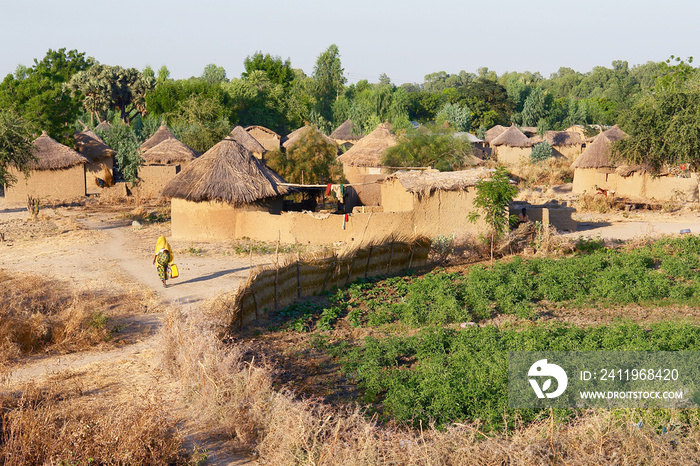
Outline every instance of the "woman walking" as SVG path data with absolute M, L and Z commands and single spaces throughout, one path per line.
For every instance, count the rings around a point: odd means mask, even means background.
M 164 236 L 160 236 L 157 241 L 153 260 L 153 264 L 156 264 L 159 277 L 162 281 L 163 286 L 167 287 L 166 281 L 167 279 L 167 269 L 169 264 L 173 262 L 174 256 L 171 248 L 167 240 Z

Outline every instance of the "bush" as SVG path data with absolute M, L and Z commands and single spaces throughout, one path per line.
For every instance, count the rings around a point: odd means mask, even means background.
M 532 162 L 539 162 L 551 158 L 553 154 L 553 150 L 551 145 L 548 142 L 544 141 L 534 145 L 531 151 L 530 156 Z

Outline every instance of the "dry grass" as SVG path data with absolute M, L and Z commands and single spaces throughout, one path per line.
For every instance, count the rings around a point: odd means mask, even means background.
M 549 187 L 572 182 L 573 178 L 573 169 L 570 167 L 571 163 L 567 158 L 551 158 L 541 162 L 518 164 L 513 170 L 514 174 L 520 178 L 520 189 L 538 186 Z
M 519 424 L 507 433 L 485 435 L 477 422 L 450 425 L 441 431 L 428 425 L 417 431 L 394 426 L 380 425 L 366 418 L 361 408 L 337 408 L 312 400 L 299 400 L 290 392 L 278 392 L 273 388 L 274 368 L 255 359 L 250 349 L 236 344 L 225 346 L 216 336 L 216 332 L 197 316 L 191 315 L 189 319 L 173 315 L 162 333 L 164 353 L 162 362 L 182 383 L 189 401 L 200 414 L 200 421 L 210 429 L 236 440 L 240 448 L 258 455 L 261 464 L 325 464 L 329 465 L 404 464 L 408 465 L 439 464 L 521 465 L 542 464 L 688 464 L 698 458 L 700 431 L 697 413 L 667 412 L 662 420 L 653 418 L 653 413 L 633 410 L 599 411 L 584 412 L 567 422 L 558 421 L 554 415 L 529 425 Z M 657 429 L 660 421 L 668 428 L 663 434 Z
M 590 194 L 584 193 L 579 196 L 577 204 L 577 210 L 581 212 L 590 212 L 605 213 L 620 210 L 621 206 L 620 201 L 612 196 L 600 194 Z
M 71 384 L 69 380 L 55 379 L 42 386 L 31 384 L 12 394 L 0 394 L 0 465 L 53 464 L 185 464 L 180 454 L 182 442 L 175 430 L 173 423 L 166 415 L 160 399 L 153 395 L 135 395 L 113 404 L 92 396 L 77 384 Z
M 74 291 L 64 282 L 0 269 L 0 366 L 7 364 L 18 358 L 43 351 L 64 352 L 84 350 L 103 343 L 109 339 L 110 333 L 107 323 L 108 319 L 118 311 L 122 314 L 133 314 L 142 312 L 143 296 L 125 293 L 117 295 L 96 291 Z

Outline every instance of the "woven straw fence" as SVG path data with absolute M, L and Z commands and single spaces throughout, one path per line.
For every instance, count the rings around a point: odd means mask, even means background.
M 298 257 L 289 263 L 259 267 L 253 270 L 246 281 L 238 288 L 234 301 L 234 312 L 235 320 L 230 326 L 241 328 L 245 324 L 268 316 L 270 312 L 286 307 L 296 301 L 336 287 L 341 287 L 359 278 L 401 273 L 411 268 L 426 265 L 431 242 L 423 237 L 412 242 L 394 241 L 350 251 L 344 254 L 321 258 L 309 257 Z

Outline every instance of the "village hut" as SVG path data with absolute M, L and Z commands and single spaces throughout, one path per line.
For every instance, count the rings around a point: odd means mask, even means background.
M 481 163 L 487 156 L 488 152 L 484 144 L 484 140 L 479 138 L 475 135 L 469 132 L 457 132 L 453 133 L 453 137 L 457 138 L 461 138 L 467 140 L 472 146 L 474 156 L 480 160 L 478 162 L 472 159 L 472 162 Z
M 281 136 L 275 132 L 265 127 L 257 125 L 253 125 L 245 127 L 245 131 L 249 133 L 254 138 L 264 147 L 266 151 L 270 151 L 279 150 L 281 145 Z
M 595 193 L 598 188 L 602 190 L 614 190 L 614 184 L 610 178 L 614 173 L 614 169 L 615 165 L 610 156 L 610 150 L 611 142 L 604 133 L 600 133 L 586 148 L 578 158 L 572 163 L 571 167 L 574 168 L 574 178 L 572 191 L 576 193 L 591 192 Z
M 252 153 L 257 159 L 264 159 L 263 155 L 267 150 L 251 135 L 243 128 L 237 124 L 231 132 L 228 137 L 236 141 Z
M 143 164 L 138 170 L 138 183 L 132 188 L 132 192 L 143 197 L 159 197 L 166 184 L 181 171 L 183 167 L 200 156 L 198 152 L 175 138 L 165 126 L 161 127 L 148 141 L 159 142 L 141 153 Z M 145 142 L 141 147 L 148 146 Z
M 307 125 L 294 131 L 286 136 L 282 142 L 282 146 L 287 150 L 292 147 L 309 131 L 313 131 L 319 134 L 324 141 L 329 144 L 337 147 L 335 143 L 332 139 L 325 135 L 319 130 L 315 126 Z
M 101 192 L 107 181 L 109 185 L 113 175 L 114 159 L 116 151 L 107 146 L 105 142 L 94 132 L 86 128 L 84 131 L 75 133 L 74 135 L 76 150 L 89 161 L 85 165 L 85 185 L 87 194 L 97 194 Z
M 9 174 L 17 179 L 14 185 L 5 187 L 5 201 L 10 204 L 26 204 L 28 196 L 40 199 L 55 201 L 61 201 L 72 200 L 86 195 L 85 176 L 85 164 L 89 163 L 88 159 L 69 147 L 59 143 L 50 137 L 43 131 L 42 135 L 33 141 L 35 161 L 30 164 L 31 173 L 27 177 L 14 167 L 9 167 Z
M 112 127 L 111 123 L 108 121 L 104 120 L 99 123 L 95 128 L 96 131 L 111 131 Z
M 514 125 L 513 125 L 491 141 L 491 143 L 497 160 L 502 163 L 512 165 L 528 160 L 532 149 L 532 143 L 529 138 Z
M 586 138 L 581 133 L 572 131 L 545 131 L 544 140 L 553 148 L 553 157 L 564 157 L 573 162 L 580 155 L 586 147 Z
M 380 186 L 375 183 L 385 178 L 392 170 L 381 166 L 381 160 L 387 149 L 396 145 L 398 141 L 397 137 L 393 134 L 389 123 L 379 124 L 376 129 L 361 139 L 337 159 L 342 164 L 345 177 L 349 183 L 354 185 L 353 190 L 356 194 L 360 202 L 366 206 L 379 205 L 381 198 Z
M 176 139 L 172 132 L 168 129 L 167 125 L 162 124 L 155 133 L 140 146 L 141 153 L 143 153 L 160 143 L 167 139 Z
M 470 223 L 467 218 L 467 213 L 474 209 L 473 205 L 476 194 L 476 181 L 490 177 L 493 170 L 481 167 L 466 170 L 447 172 L 428 170 L 399 171 L 390 175 L 380 183 L 383 212 L 412 212 L 412 221 L 417 234 L 432 237 L 440 235 L 450 235 L 461 236 L 468 232 L 478 232 L 484 226 Z
M 538 129 L 537 127 L 523 126 L 524 127 L 520 127 L 520 131 L 524 134 L 529 138 L 532 138 L 538 135 Z
M 363 135 L 360 128 L 349 119 L 347 119 L 337 128 L 330 134 L 330 138 L 340 147 L 348 149 L 363 137 Z
M 496 125 L 485 132 L 484 138 L 484 142 L 489 146 L 493 140 L 508 129 L 501 125 Z
M 190 163 L 166 185 L 162 195 L 172 198 L 171 206 L 172 232 L 174 237 L 197 239 L 230 239 L 239 237 L 238 230 L 242 228 L 247 232 L 258 228 L 264 230 L 269 220 L 267 216 L 250 217 L 243 214 L 252 211 L 268 214 L 279 214 L 282 209 L 283 202 L 282 197 L 290 192 L 283 179 L 238 142 L 229 138 L 225 138 L 200 157 Z M 239 221 L 245 225 L 239 225 Z
M 625 132 L 620 129 L 618 125 L 614 125 L 613 127 L 603 132 L 609 141 L 614 142 L 627 138 L 629 136 Z

